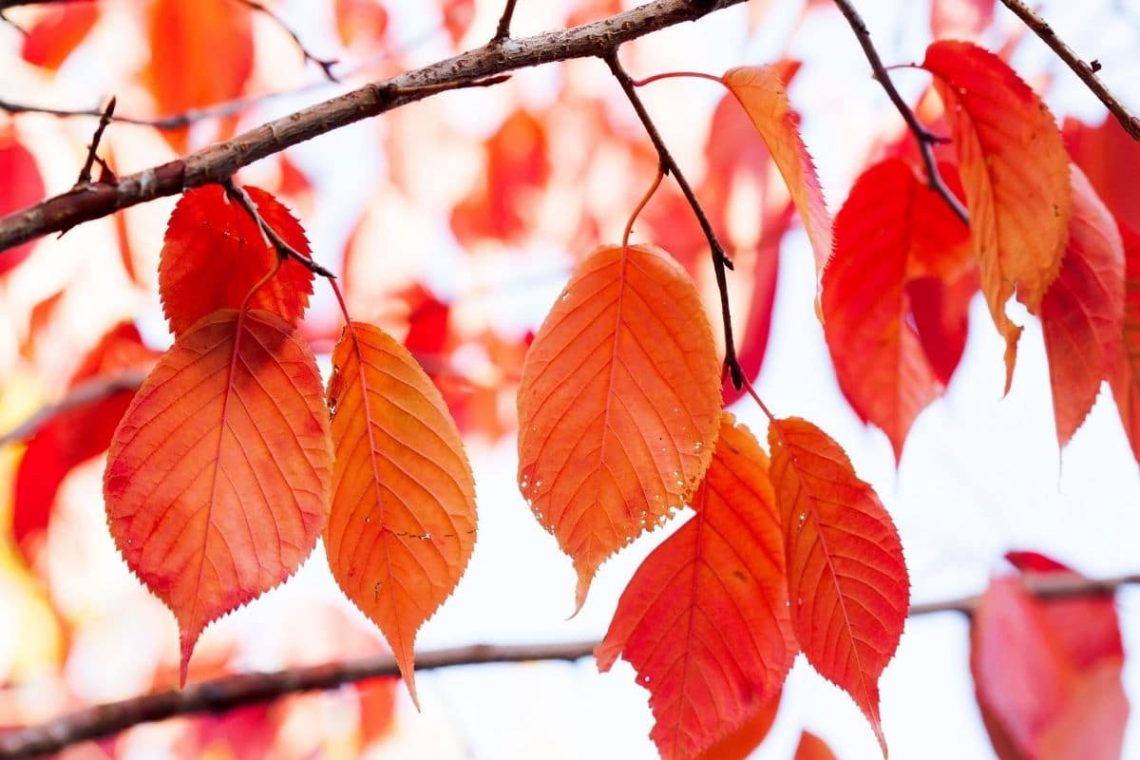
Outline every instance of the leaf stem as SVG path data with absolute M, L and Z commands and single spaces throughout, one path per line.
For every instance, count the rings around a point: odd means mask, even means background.
M 631 80 L 635 86 L 641 87 L 660 80 L 674 78 L 694 78 L 710 80 L 719 84 L 724 85 L 724 81 L 719 77 L 707 73 L 690 71 L 674 71 L 660 73 L 638 80 Z
M 663 166 L 659 166 L 659 169 L 651 186 L 636 206 L 631 215 L 624 230 L 622 242 L 623 248 L 628 248 L 628 242 L 635 222 L 640 213 L 648 203 L 659 187 L 665 175 L 665 170 Z
M 762 400 L 751 383 L 745 378 L 744 386 L 745 390 L 753 399 L 757 404 L 761 410 L 767 417 L 770 423 L 776 423 L 776 418 L 767 406 Z
M 264 220 L 247 192 L 240 186 L 236 184 L 231 175 L 220 182 L 229 197 L 237 203 L 254 221 L 269 244 L 273 246 L 277 252 L 279 260 L 293 259 L 314 273 L 333 281 L 336 275 L 309 257 L 301 253 L 290 245 Z

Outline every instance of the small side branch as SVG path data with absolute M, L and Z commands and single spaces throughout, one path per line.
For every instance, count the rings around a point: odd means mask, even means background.
M 336 278 L 332 272 L 309 257 L 298 251 L 287 242 L 265 221 L 247 192 L 230 177 L 220 182 L 229 197 L 237 203 L 253 220 L 266 238 L 277 252 L 281 260 L 292 259 L 317 274 L 331 280 Z
M 298 35 L 281 17 L 268 7 L 257 0 L 236 0 L 240 3 L 255 11 L 263 14 L 272 20 L 285 32 L 290 36 L 306 62 L 311 62 L 315 64 L 321 69 L 328 80 L 334 82 L 339 81 L 332 71 L 332 67 L 340 62 L 334 59 L 325 59 L 314 56 L 303 43 Z
M 693 189 L 684 176 L 660 134 L 637 92 L 635 83 L 621 65 L 615 47 L 605 55 L 604 59 L 636 112 L 659 156 L 661 172 L 673 176 L 690 206 L 709 244 L 720 298 L 725 345 L 725 365 L 729 371 L 734 387 L 741 388 L 745 380 L 744 373 L 736 356 L 729 303 L 726 272 L 732 265 Z
M 110 174 L 110 170 L 105 161 L 99 158 L 97 152 L 104 132 L 113 117 L 116 104 L 116 98 L 112 97 L 103 112 L 88 149 L 88 153 L 84 165 L 81 170 L 76 183 L 76 187 L 88 184 L 92 178 L 92 171 L 94 164 L 98 161 L 105 174 Z
M 1097 74 L 1101 67 L 1098 61 L 1085 62 L 1075 51 L 1059 38 L 1049 23 L 1036 13 L 1023 0 L 1002 0 L 1003 4 L 1020 19 L 1032 31 L 1075 73 L 1109 110 L 1131 137 L 1140 141 L 1140 120 L 1129 111 L 1113 93 L 1109 91 Z
M 871 66 L 874 75 L 905 122 L 918 144 L 930 188 L 939 194 L 957 216 L 965 223 L 969 223 L 969 216 L 966 208 L 946 185 L 938 170 L 932 145 L 943 140 L 924 127 L 895 87 L 872 41 L 868 27 L 849 0 L 833 0 L 851 27 Z
M 498 23 L 496 31 L 491 40 L 492 44 L 504 42 L 510 38 L 510 28 L 517 0 L 506 0 L 505 7 Z

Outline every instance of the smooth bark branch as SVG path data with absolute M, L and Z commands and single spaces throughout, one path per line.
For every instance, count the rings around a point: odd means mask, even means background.
M 271 672 L 235 675 L 191 685 L 181 690 L 170 690 L 88 708 L 42 724 L 0 733 L 0 760 L 13 760 L 57 752 L 78 742 L 107 737 L 143 723 L 196 714 L 216 714 L 252 704 L 268 702 L 288 695 L 308 691 L 331 689 L 370 678 L 399 676 L 398 666 L 390 656 L 376 656 Z M 592 656 L 597 640 L 560 643 L 497 646 L 477 645 L 418 653 L 415 668 L 420 671 L 467 665 L 537 661 L 574 661 Z M 1140 583 L 1140 574 L 1095 580 L 1067 574 L 1026 574 L 1023 579 L 1029 592 L 1043 599 L 1082 596 L 1109 596 L 1124 585 Z M 912 605 L 909 613 L 911 617 L 942 612 L 972 614 L 982 598 L 977 595 L 938 602 Z
M 299 111 L 179 159 L 118 179 L 117 183 L 88 184 L 0 219 L 0 252 L 52 232 L 109 215 L 114 211 L 210 183 L 220 182 L 244 166 L 312 138 L 430 96 L 448 88 L 542 64 L 584 57 L 602 57 L 626 42 L 676 24 L 699 19 L 710 12 L 738 4 L 745 0 L 718 0 L 712 4 L 680 0 L 658 0 L 601 21 L 520 39 L 493 43 L 383 81 L 379 81 Z
M 251 9 L 267 16 L 291 38 L 301 54 L 304 61 L 316 64 L 322 71 L 325 77 L 330 81 L 335 82 L 339 81 L 337 77 L 332 71 L 332 67 L 340 62 L 335 59 L 328 59 L 320 58 L 312 54 L 304 44 L 297 33 L 275 12 L 257 0 L 235 0 Z
M 1085 61 L 1055 33 L 1050 24 L 1046 21 L 1021 0 L 1002 0 L 1003 4 L 1012 12 L 1052 50 L 1089 88 L 1115 117 L 1132 138 L 1140 141 L 1140 120 L 1129 111 L 1113 93 L 1109 91 L 1097 74 L 1101 67 L 1095 60 L 1090 63 Z

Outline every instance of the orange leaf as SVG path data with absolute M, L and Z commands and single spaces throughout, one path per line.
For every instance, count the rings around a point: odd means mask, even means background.
M 181 631 L 183 683 L 191 651 L 204 626 L 284 581 L 312 550 L 326 517 L 331 465 L 327 414 L 314 357 L 283 319 L 268 312 L 222 310 L 200 321 L 175 341 L 136 394 L 111 443 L 103 487 L 111 532 L 130 569 L 175 613 Z
M 189 191 L 182 196 L 171 215 L 166 232 L 159 267 L 159 289 L 165 313 L 175 336 L 182 334 L 200 318 L 219 309 L 240 307 L 249 292 L 275 264 L 278 254 L 249 215 L 228 197 L 221 186 L 209 185 Z M 275 312 L 291 324 L 297 323 L 307 307 L 312 288 L 313 272 L 291 258 L 285 261 L 277 274 L 255 292 L 247 306 Z M 245 187 L 264 220 L 294 249 L 308 257 L 310 249 L 304 231 L 290 212 L 269 194 L 255 187 Z
M 928 47 L 923 67 L 935 75 L 934 85 L 945 105 L 947 122 L 956 146 L 962 182 L 970 214 L 973 245 L 980 265 L 981 285 L 995 323 L 1006 342 L 1006 392 L 1010 386 L 1021 328 L 1009 320 L 1004 307 L 1014 292 L 1031 313 L 1037 313 L 1046 291 L 1059 272 L 1072 208 L 1067 157 L 1057 125 L 1041 99 L 998 57 L 970 43 L 939 40 Z
M 334 373 L 327 390 L 335 452 L 332 506 L 324 536 L 330 567 L 344 593 L 380 628 L 390 644 L 413 699 L 418 704 L 414 681 L 414 641 L 417 632 L 452 592 L 465 569 L 474 546 L 476 522 L 473 479 L 458 432 L 437 389 L 406 348 L 375 326 L 353 321 L 333 351 Z
M 1122 225 L 1120 229 L 1124 244 L 1126 269 L 1123 341 L 1123 356 L 1112 379 L 1113 393 L 1124 428 L 1130 442 L 1135 459 L 1140 463 L 1140 235 L 1130 228 Z
M 55 71 L 86 37 L 98 19 L 98 3 L 78 1 L 46 8 L 24 36 L 20 56 L 29 63 Z
M 0 128 L 0 177 L 4 178 L 0 185 L 0 217 L 30 205 L 44 198 L 45 189 L 35 158 L 14 136 L 9 127 Z M 32 251 L 34 243 L 28 242 L 6 251 L 0 257 L 0 275 L 4 274 L 25 260 Z
M 858 178 L 835 222 L 836 250 L 823 273 L 821 303 L 825 334 L 841 388 L 859 417 L 880 427 L 889 437 L 897 461 L 901 455 L 906 436 L 917 415 L 945 390 L 922 345 L 915 320 L 907 320 L 911 312 L 911 291 L 906 287 L 911 271 L 937 271 L 958 266 L 955 262 L 968 254 L 968 230 L 934 191 L 918 181 L 909 165 L 900 159 L 888 159 L 871 167 Z
M 831 222 L 812 160 L 798 132 L 798 116 L 792 110 L 786 91 L 787 67 L 799 65 L 790 61 L 763 67 L 743 67 L 730 70 L 723 77 L 724 83 L 739 100 L 768 148 L 788 187 L 813 248 L 818 272 L 822 270 L 832 252 Z
M 610 628 L 596 652 L 600 670 L 608 670 L 620 654 L 638 670 L 639 682 L 650 691 L 650 702 L 656 721 L 651 735 L 664 758 L 687 758 L 698 755 L 747 721 L 760 708 L 776 699 L 796 652 L 788 608 L 780 525 L 768 472 L 768 460 L 750 432 L 724 412 L 716 450 L 703 483 L 692 500 L 696 515 L 648 556 L 623 593 Z
M 1112 379 L 1120 357 L 1124 314 L 1124 258 L 1123 243 L 1114 218 L 1099 198 L 1080 169 L 1072 166 L 1073 211 L 1070 224 L 1069 239 L 1060 273 L 1046 294 L 1041 306 L 1041 321 L 1049 366 L 1058 443 L 1063 448 L 1083 422 L 1095 402 L 1102 380 Z
M 782 520 L 793 624 L 798 641 L 809 661 L 821 674 L 848 692 L 869 719 L 885 755 L 887 751 L 879 714 L 878 678 L 896 650 L 909 609 L 909 579 L 897 530 L 871 486 L 857 478 L 843 449 L 816 426 L 801 418 L 773 420 L 768 433 L 772 454 L 772 479 Z
M 580 264 L 528 350 L 518 394 L 520 487 L 542 525 L 557 537 L 561 549 L 572 557 L 578 574 L 577 607 L 582 606 L 595 571 L 608 557 L 688 501 L 708 466 L 717 432 L 721 402 L 719 369 L 709 322 L 692 281 L 660 248 L 638 245 L 600 247 Z
M 793 760 L 835 760 L 835 755 L 824 741 L 810 732 L 802 731 Z
M 334 9 L 337 31 L 344 46 L 351 46 L 358 41 L 373 49 L 378 48 L 385 37 L 390 22 L 388 10 L 377 0 L 335 0 Z

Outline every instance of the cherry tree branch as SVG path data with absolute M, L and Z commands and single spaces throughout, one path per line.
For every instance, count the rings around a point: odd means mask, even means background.
M 506 0 L 505 6 L 497 26 L 496 31 L 491 41 L 493 43 L 499 43 L 510 38 L 510 28 L 517 0 Z
M 612 72 L 636 112 L 657 152 L 662 173 L 672 175 L 690 206 L 709 244 L 720 298 L 725 345 L 725 365 L 728 369 L 734 385 L 737 389 L 741 388 L 746 378 L 736 356 L 728 295 L 726 270 L 732 265 L 693 189 L 684 176 L 669 150 L 636 90 L 636 84 L 621 65 L 615 48 L 604 57 Z
M 269 18 L 287 34 L 289 35 L 302 55 L 304 61 L 314 63 L 322 70 L 325 77 L 330 81 L 335 82 L 339 81 L 337 77 L 332 71 L 332 67 L 340 62 L 334 59 L 324 59 L 314 56 L 303 43 L 297 33 L 276 13 L 271 9 L 257 0 L 235 0 L 250 9 L 263 14 Z
M 1056 34 L 1051 25 L 1021 0 L 1000 0 L 1012 12 L 1052 50 L 1088 87 L 1116 118 L 1129 135 L 1135 139 L 1140 141 L 1140 119 L 1130 113 L 1120 100 L 1110 91 L 1096 73 L 1102 68 L 1098 61 L 1086 62 Z
M 873 76 L 879 83 L 915 138 L 919 148 L 930 188 L 940 195 L 955 214 L 965 223 L 969 223 L 969 216 L 966 208 L 946 185 L 938 170 L 933 151 L 933 145 L 944 140 L 925 128 L 895 87 L 872 41 L 868 28 L 850 0 L 834 0 L 835 4 L 844 16 L 855 35 L 873 71 Z
M 111 214 L 118 210 L 206 184 L 221 182 L 242 167 L 304 141 L 442 92 L 524 68 L 577 58 L 602 57 L 624 43 L 682 22 L 698 20 L 709 13 L 738 4 L 743 0 L 656 0 L 606 19 L 566 29 L 486 45 L 450 58 L 365 86 L 298 111 L 174 161 L 107 182 L 88 184 L 0 218 L 0 252 L 29 240 Z
M 170 690 L 90 707 L 42 724 L 0 732 L 0 760 L 14 760 L 56 752 L 79 742 L 108 737 L 139 724 L 195 714 L 217 714 L 252 704 L 269 702 L 295 693 L 331 689 L 372 678 L 399 678 L 399 668 L 391 656 L 383 655 L 269 672 L 240 674 L 194 684 L 180 690 Z M 575 661 L 590 657 L 599 642 L 592 640 L 557 643 L 518 645 L 474 645 L 418 653 L 415 668 L 421 671 L 469 665 L 539 661 Z M 1140 573 L 1092 580 L 1072 573 L 1030 574 L 1022 576 L 1028 592 L 1042 599 L 1090 596 L 1109 596 L 1125 585 L 1140 584 Z M 976 595 L 911 606 L 910 617 L 946 612 L 972 615 L 983 597 Z

